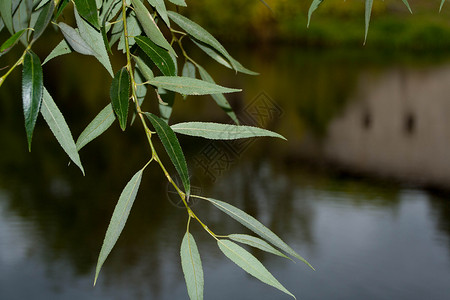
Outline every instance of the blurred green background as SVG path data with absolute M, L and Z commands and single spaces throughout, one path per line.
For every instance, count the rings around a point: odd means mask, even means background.
M 301 1 L 295 0 L 265 0 L 273 11 L 271 11 L 258 0 L 245 1 L 239 0 L 198 0 L 189 2 L 188 8 L 183 12 L 213 33 L 225 41 L 253 43 L 258 42 L 294 43 L 299 45 L 323 47 L 362 46 L 364 37 L 364 20 L 365 0 L 324 0 L 313 15 L 309 30 L 307 26 L 307 20 L 308 10 L 312 0 Z M 447 2 L 439 14 L 439 8 L 441 0 L 408 0 L 413 12 L 412 16 L 401 0 L 375 0 L 374 3 L 367 47 L 394 49 L 410 49 L 415 51 L 444 49 L 450 46 L 450 7 Z

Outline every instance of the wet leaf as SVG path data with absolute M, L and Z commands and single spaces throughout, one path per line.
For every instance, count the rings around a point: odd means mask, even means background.
M 147 36 L 156 44 L 167 50 L 174 55 L 176 55 L 176 53 L 163 35 L 159 29 L 150 13 L 141 1 L 142 0 L 131 0 L 132 3 L 135 9 L 136 14 Z
M 125 225 L 132 207 L 135 201 L 145 167 L 137 172 L 127 184 L 122 192 L 114 210 L 113 214 L 108 227 L 98 259 L 94 283 L 95 286 L 101 268 L 117 241 Z
M 218 245 L 220 249 L 226 256 L 240 267 L 251 275 L 265 283 L 272 286 L 289 295 L 296 299 L 294 295 L 287 290 L 264 266 L 259 260 L 243 248 L 236 244 L 228 240 L 218 240 Z
M 226 124 L 207 122 L 187 122 L 183 123 L 180 123 L 170 126 L 176 132 L 182 134 L 217 140 L 229 140 L 256 137 L 275 137 L 285 139 L 285 138 L 277 133 L 261 128 L 250 126 Z
M 100 26 L 99 21 L 97 9 L 95 0 L 74 0 L 78 13 L 93 26 L 99 30 L 100 30 Z
M 211 202 L 215 206 L 243 225 L 281 250 L 307 264 L 310 268 L 314 269 L 305 259 L 298 254 L 289 246 L 283 241 L 278 236 L 256 219 L 245 212 L 225 202 L 217 200 L 210 198 L 200 198 Z
M 108 104 L 105 108 L 101 110 L 99 114 L 94 118 L 80 135 L 77 140 L 76 145 L 77 151 L 81 150 L 84 146 L 99 136 L 109 128 L 116 119 L 111 104 Z
M 127 68 L 123 67 L 120 71 L 116 73 L 111 86 L 110 93 L 111 101 L 113 109 L 118 118 L 121 129 L 124 131 L 126 128 L 128 113 L 129 100 L 130 88 L 130 77 Z
M 238 92 L 242 90 L 238 89 L 234 89 L 228 88 L 200 80 L 187 77 L 171 76 L 159 76 L 149 80 L 149 84 L 182 94 L 189 95 L 201 95 L 212 94 L 225 93 Z
M 188 232 L 184 236 L 181 246 L 180 254 L 181 256 L 181 262 L 184 275 L 189 296 L 191 300 L 197 299 L 199 300 L 203 299 L 203 295 L 204 281 L 202 265 L 200 255 L 195 241 L 193 236 Z
M 169 53 L 164 49 L 152 42 L 149 38 L 141 36 L 136 36 L 135 40 L 140 48 L 144 51 L 153 62 L 161 71 L 165 76 L 175 76 L 175 66 L 173 61 Z
M 43 73 L 39 57 L 33 52 L 30 49 L 25 55 L 23 63 L 22 90 L 23 108 L 25 120 L 25 127 L 27 136 L 29 151 L 31 151 L 31 146 L 32 138 L 36 122 L 42 102 L 43 86 Z
M 48 91 L 44 88 L 43 94 L 43 98 L 41 107 L 40 111 L 43 117 L 47 123 L 50 129 L 63 149 L 74 163 L 80 168 L 84 176 L 84 170 L 74 141 L 70 130 L 62 114 L 55 103 Z
M 148 118 L 152 124 L 161 141 L 177 171 L 182 181 L 186 194 L 186 198 L 189 198 L 190 192 L 190 181 L 187 166 L 186 160 L 178 140 L 175 134 L 171 128 L 160 118 L 153 114 L 149 113 L 144 113 Z

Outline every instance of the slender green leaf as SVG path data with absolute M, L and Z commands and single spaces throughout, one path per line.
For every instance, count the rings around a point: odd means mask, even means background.
M 373 4 L 373 0 L 365 0 L 365 31 L 364 44 L 366 43 L 368 32 L 371 15 Z
M 94 55 L 97 59 L 106 69 L 110 74 L 112 78 L 114 75 L 109 58 L 104 42 L 103 38 L 101 33 L 91 26 L 75 11 L 75 16 L 80 35 L 83 40 L 89 45 L 94 52 Z
M 186 7 L 187 5 L 185 1 L 186 0 L 170 0 L 168 1 L 174 4 L 179 6 L 183 6 Z
M 167 11 L 164 0 L 148 0 L 149 4 L 156 9 L 161 18 L 165 23 L 169 28 L 170 26 L 170 24 L 169 19 L 167 13 Z
M 29 151 L 31 151 L 31 142 L 36 122 L 42 102 L 43 86 L 43 73 L 39 57 L 33 52 L 30 49 L 25 55 L 23 63 L 22 89 L 23 107 L 25 122 L 25 127 L 27 135 Z
M 219 209 L 230 216 L 243 225 L 281 250 L 307 264 L 310 268 L 314 269 L 305 259 L 298 254 L 289 246 L 283 241 L 274 233 L 255 218 L 249 215 L 243 211 L 225 202 L 217 200 L 210 198 L 200 198 L 206 200 L 210 202 Z
M 56 13 L 54 17 L 54 20 L 57 20 L 69 2 L 71 0 L 61 0 L 59 3 L 59 5 L 57 9 Z
M 43 7 L 41 11 L 34 27 L 35 30 L 33 34 L 33 38 L 32 42 L 36 41 L 42 34 L 47 27 L 52 17 L 55 7 L 54 1 L 50 1 L 47 5 Z
M 13 28 L 12 11 L 12 0 L 1 0 L 0 3 L 0 14 L 5 25 L 10 33 L 11 34 L 15 33 L 14 32 Z
M 224 47 L 208 32 L 196 23 L 185 17 L 173 11 L 169 11 L 168 14 L 172 21 L 176 23 L 180 27 L 184 30 L 190 35 L 200 41 L 210 46 L 216 50 L 226 58 L 230 63 L 233 67 L 233 69 L 238 70 L 234 60 Z
M 232 234 L 228 236 L 231 240 L 245 244 L 259 249 L 275 255 L 290 259 L 290 258 L 279 251 L 273 247 L 265 241 L 256 237 L 244 234 Z
M 29 0 L 24 1 L 22 0 L 15 11 L 14 15 L 13 16 L 13 28 L 15 32 L 17 32 L 23 29 L 29 28 L 29 25 L 31 20 L 32 12 L 32 8 Z M 29 46 L 28 40 L 26 35 L 22 35 L 21 39 L 20 37 L 20 42 L 25 46 Z M 13 1 L 13 9 L 15 5 Z
M 94 283 L 95 286 L 99 273 L 103 264 L 116 243 L 124 227 L 129 215 L 131 209 L 136 198 L 137 194 L 145 167 L 137 172 L 127 184 L 121 194 L 115 208 L 107 230 L 105 236 L 101 250 L 98 259 Z
M 250 253 L 243 248 L 236 244 L 228 240 L 218 240 L 218 245 L 220 249 L 226 256 L 240 267 L 251 275 L 265 283 L 272 286 L 289 295 L 296 299 L 294 295 L 287 290 L 264 266 L 259 260 Z
M 147 81 L 149 81 L 153 79 L 154 77 L 154 75 L 151 69 L 148 65 L 144 60 L 146 58 L 139 56 L 135 56 L 134 58 L 136 62 L 137 67 Z
M 446 0 L 442 0 L 440 5 L 439 12 L 441 12 L 443 6 Z
M 142 0 L 131 0 L 132 3 L 135 9 L 136 14 L 147 36 L 156 44 L 167 50 L 174 55 L 177 55 L 171 46 L 165 38 L 159 29 L 150 13 L 141 1 Z
M 0 16 L 0 33 L 2 31 L 4 27 L 4 23 L 2 19 L 1 18 L 1 14 Z
M 175 76 L 175 66 L 173 61 L 169 53 L 165 50 L 154 43 L 148 38 L 143 36 L 134 37 L 138 45 L 149 57 L 153 62 L 161 71 L 165 76 Z
M 222 124 L 209 122 L 188 122 L 184 123 L 180 123 L 170 126 L 174 131 L 181 134 L 200 137 L 217 140 L 229 140 L 254 137 L 277 137 L 286 140 L 284 137 L 274 132 L 261 128 L 250 126 L 226 124 Z
M 115 116 L 111 104 L 108 104 L 105 108 L 101 110 L 99 114 L 93 119 L 80 135 L 77 140 L 76 145 L 77 151 L 79 151 L 87 144 L 99 136 L 109 128 L 115 120 Z
M 120 125 L 121 129 L 124 131 L 126 128 L 128 113 L 129 100 L 130 88 L 130 77 L 127 68 L 123 67 L 120 71 L 116 73 L 111 86 L 110 93 L 111 101 L 113 109 L 118 118 Z
M 145 99 L 145 97 L 147 93 L 147 88 L 145 84 L 142 84 L 146 81 L 144 77 L 138 68 L 135 68 L 134 73 L 134 79 L 136 83 L 136 94 L 139 105 L 141 106 Z M 130 123 L 131 126 L 134 122 L 136 117 L 136 109 L 134 109 L 132 119 Z
M 312 15 L 314 12 L 324 0 L 313 0 L 313 1 L 310 6 L 308 12 L 308 16 L 307 27 L 309 28 L 310 23 Z
M 190 182 L 189 175 L 185 158 L 178 140 L 175 134 L 171 128 L 160 118 L 153 114 L 149 113 L 145 113 L 155 129 L 170 158 L 176 169 L 181 178 L 183 185 L 185 189 L 186 197 L 189 198 L 190 192 Z
M 33 9 L 36 10 L 38 10 L 48 3 L 48 2 L 52 0 L 45 0 L 39 1 L 41 0 L 35 0 L 33 4 L 35 5 L 37 2 L 37 6 Z
M 238 89 L 234 89 L 228 88 L 200 80 L 187 77 L 171 76 L 159 76 L 149 80 L 149 83 L 154 86 L 159 87 L 182 94 L 189 95 L 201 95 L 212 94 L 225 93 L 238 92 L 242 90 Z
M 405 5 L 408 9 L 411 14 L 412 14 L 412 11 L 410 6 L 408 0 L 402 0 Z
M 20 38 L 25 32 L 28 29 L 24 29 L 18 32 L 13 35 L 0 46 L 0 55 L 1 55 L 7 52 L 17 43 Z
M 62 55 L 71 53 L 72 51 L 69 45 L 65 39 L 63 39 L 52 51 L 46 58 L 43 63 L 44 66 L 48 61 L 49 61 L 54 58 Z
M 43 117 L 47 123 L 52 132 L 63 149 L 74 163 L 80 168 L 84 176 L 84 170 L 74 141 L 70 130 L 62 114 L 55 103 L 48 91 L 44 87 L 42 105 L 40 111 Z
M 98 29 L 100 29 L 100 25 L 98 15 L 96 4 L 96 0 L 74 0 L 76 7 L 76 9 L 81 16 L 85 19 L 93 26 Z
M 135 44 L 135 40 L 134 37 L 142 34 L 142 29 L 137 18 L 135 13 L 131 12 L 127 17 L 128 42 L 128 46 L 131 47 Z M 118 46 L 118 50 L 122 50 L 124 54 L 125 52 L 126 54 L 126 47 L 125 38 L 124 34 L 121 34 L 120 39 Z
M 196 243 L 193 236 L 187 231 L 182 241 L 180 253 L 181 258 L 181 262 L 184 275 L 189 296 L 191 300 L 199 300 L 203 299 L 204 278 L 201 260 Z
M 228 68 L 233 69 L 233 66 L 220 54 L 215 50 L 209 46 L 203 43 L 196 40 L 197 39 L 192 39 L 193 42 L 203 51 L 208 55 L 219 63 Z M 238 61 L 231 57 L 228 58 L 233 62 L 236 69 L 239 72 L 250 75 L 259 75 L 259 73 L 250 70 L 246 68 L 240 63 Z
M 77 31 L 73 28 L 66 24 L 62 22 L 61 21 L 58 25 L 65 38 L 67 42 L 73 50 L 81 54 L 95 56 L 96 52 L 92 49 L 90 45 L 86 43 Z
M 228 115 L 235 123 L 239 125 L 240 123 L 236 115 L 231 106 L 223 94 L 213 94 L 211 95 L 213 99 L 221 109 L 225 111 Z M 215 82 L 213 79 L 205 69 L 199 65 L 197 65 L 201 78 L 205 81 L 215 84 Z

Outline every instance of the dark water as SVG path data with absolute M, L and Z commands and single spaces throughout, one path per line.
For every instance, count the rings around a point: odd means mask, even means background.
M 281 282 L 300 299 L 447 299 L 450 292 L 450 161 L 447 156 L 450 150 L 449 96 L 450 64 L 446 58 L 388 57 L 366 53 L 305 52 L 290 48 L 280 50 L 262 49 L 239 52 L 246 63 L 263 74 L 256 78 L 234 75 L 212 64 L 208 66 L 222 84 L 244 88 L 244 93 L 228 96 L 243 121 L 281 132 L 290 142 L 260 139 L 247 143 L 210 143 L 189 138 L 180 140 L 186 151 L 195 190 L 199 193 L 229 202 L 255 216 L 277 233 L 315 266 L 315 273 L 301 263 L 294 263 L 258 252 L 253 252 Z M 96 260 L 111 213 L 122 189 L 135 172 L 145 164 L 149 155 L 141 129 L 136 125 L 124 135 L 116 125 L 80 153 L 86 172 L 85 178 L 68 160 L 40 118 L 36 131 L 31 154 L 27 152 L 21 112 L 19 76 L 0 89 L 0 299 L 188 299 L 178 256 L 187 220 L 186 214 L 173 199 L 158 168 L 154 165 L 146 170 L 138 196 L 122 236 L 103 268 L 97 286 L 92 288 Z M 105 70 L 87 69 L 95 61 L 76 56 L 67 62 L 87 67 L 76 69 L 63 66 L 64 58 L 45 66 L 47 86 L 65 114 L 75 136 L 108 101 L 107 87 L 110 81 Z M 286 295 L 253 279 L 222 255 L 209 235 L 194 223 L 192 231 L 197 240 L 205 271 L 205 299 L 289 299 Z M 209 99 L 189 97 L 187 101 L 177 100 L 174 120 L 203 120 L 228 121 Z M 218 234 L 243 233 L 244 229 L 205 202 L 193 202 L 194 211 Z M 155 109 L 156 101 L 149 97 L 146 109 Z

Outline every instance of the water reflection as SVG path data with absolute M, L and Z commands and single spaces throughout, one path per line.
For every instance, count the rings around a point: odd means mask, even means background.
M 263 221 L 310 261 L 319 271 L 312 272 L 302 264 L 295 264 L 258 252 L 253 252 L 300 299 L 443 299 L 450 291 L 447 281 L 450 275 L 450 205 L 447 194 L 433 195 L 421 189 L 375 178 L 391 176 L 403 181 L 447 187 L 445 153 L 448 148 L 446 134 L 450 126 L 445 118 L 448 73 L 447 67 L 428 66 L 388 67 L 365 57 L 301 53 L 287 49 L 280 53 L 263 52 L 248 59 L 250 65 L 266 75 L 258 78 L 234 77 L 217 72 L 218 80 L 229 86 L 245 85 L 246 93 L 229 97 L 241 115 L 261 126 L 281 132 L 289 139 L 289 144 L 261 138 L 249 144 L 214 144 L 236 150 L 232 160 L 212 177 L 196 162 L 210 143 L 183 137 L 195 186 L 204 194 L 233 203 Z M 104 267 L 97 288 L 92 288 L 94 269 L 100 245 L 115 203 L 125 183 L 144 163 L 150 152 L 141 139 L 140 129 L 132 128 L 123 135 L 117 125 L 80 153 L 88 174 L 84 178 L 74 165 L 67 166 L 68 159 L 39 119 L 31 155 L 27 151 L 19 100 L 16 95 L 20 82 L 17 78 L 9 87 L 0 89 L 0 136 L 3 142 L 0 148 L 0 299 L 187 299 L 179 262 L 179 245 L 185 229 L 186 214 L 168 199 L 166 183 L 156 167 L 147 170 L 128 223 L 121 238 Z M 197 226 L 193 226 L 205 267 L 207 299 L 285 299 L 283 294 L 250 278 L 222 256 L 212 239 Z M 108 100 L 108 95 L 97 95 L 96 99 L 85 97 L 90 88 L 78 90 L 81 111 L 72 111 L 71 98 L 61 102 L 61 110 L 71 111 L 68 118 L 76 137 L 90 119 Z M 186 102 L 177 100 L 175 119 L 211 119 L 227 121 L 208 98 L 190 99 Z M 206 203 L 198 200 L 193 207 L 217 234 L 247 231 Z M 152 108 L 156 103 L 150 97 L 145 105 Z M 267 62 L 266 55 L 275 57 L 271 64 Z M 198 101 L 194 109 L 189 101 Z M 299 87 L 292 95 L 292 86 Z M 362 173 L 367 176 L 347 176 Z M 71 91 L 74 86 L 61 89 Z

